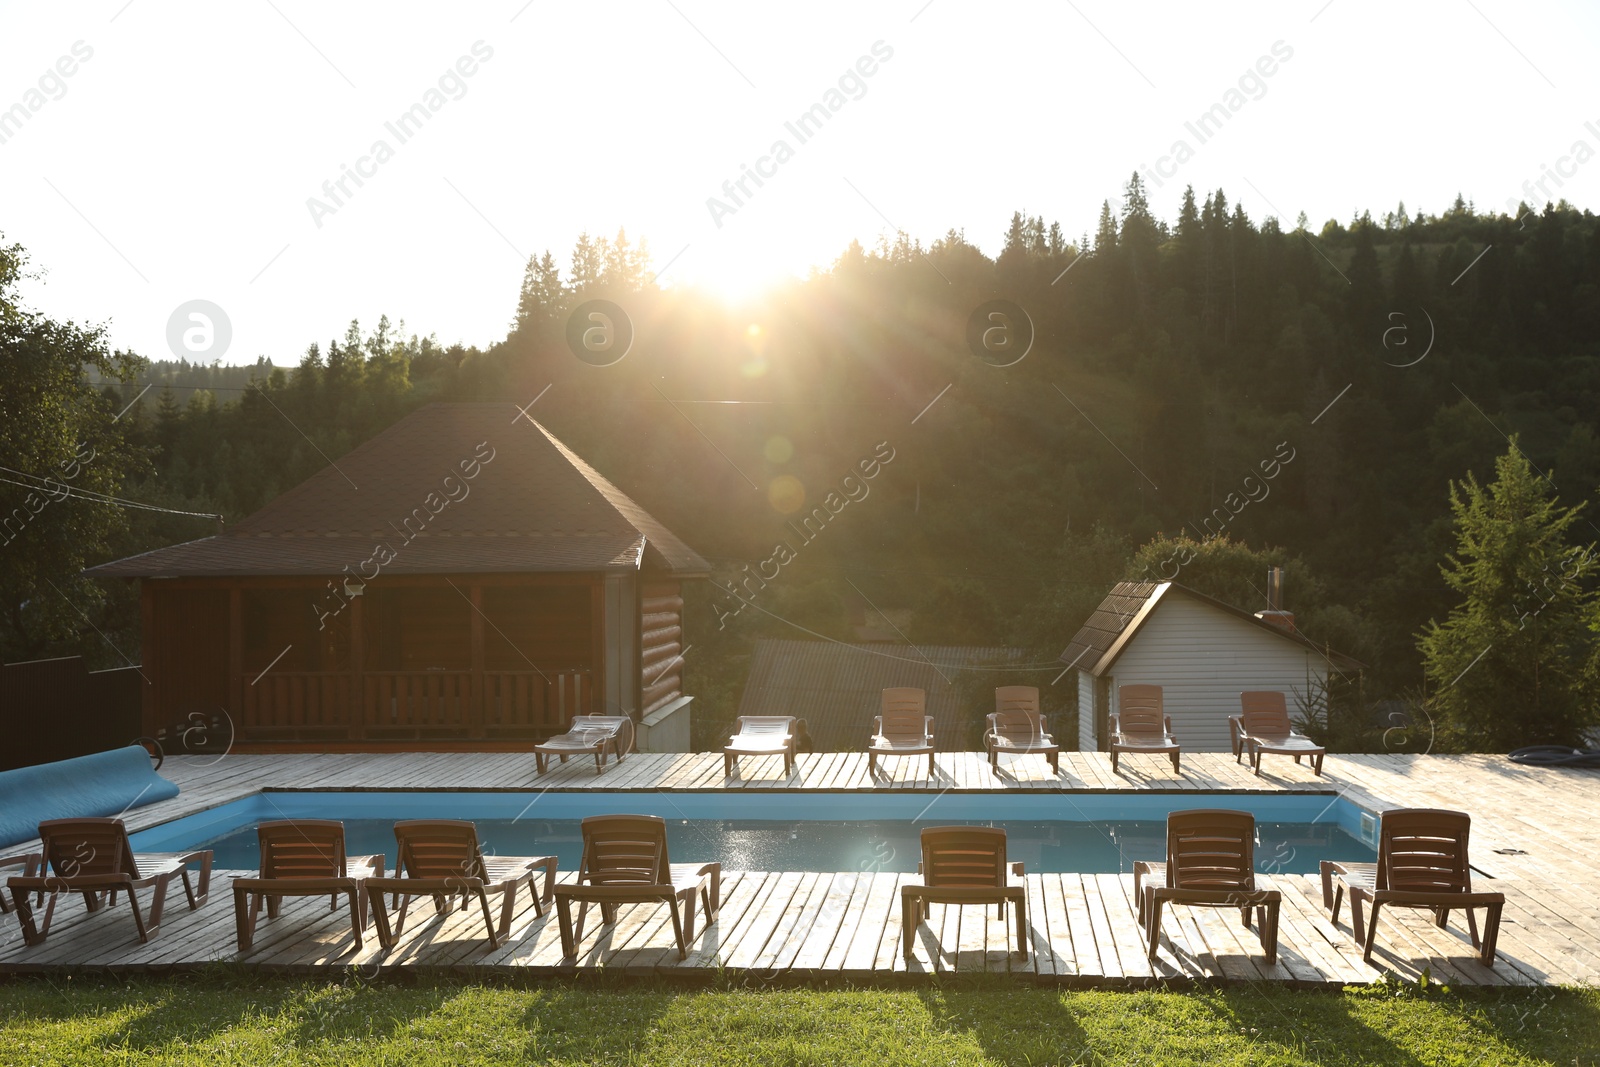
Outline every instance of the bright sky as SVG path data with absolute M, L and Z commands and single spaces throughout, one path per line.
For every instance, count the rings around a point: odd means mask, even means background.
M 233 326 L 224 362 L 296 362 L 308 342 L 340 335 L 352 316 L 370 327 L 382 312 L 442 341 L 486 345 L 505 335 L 526 256 L 550 248 L 563 264 L 579 231 L 647 237 L 663 286 L 703 283 L 730 293 L 834 259 L 853 236 L 869 245 L 898 228 L 929 242 L 953 226 L 992 255 L 1013 209 L 1060 221 L 1073 236 L 1093 227 L 1101 200 L 1116 196 L 1134 167 L 1155 167 L 1183 139 L 1193 156 L 1167 161 L 1152 206 L 1171 220 L 1185 184 L 1224 189 L 1253 216 L 1348 220 L 1357 209 L 1443 210 L 1459 191 L 1483 208 L 1503 210 L 1550 166 L 1568 174 L 1544 189 L 1588 208 L 1600 205 L 1600 159 L 1570 157 L 1578 140 L 1600 154 L 1600 7 L 1582 2 L 1532 8 L 1504 0 L 1401 4 L 1306 0 L 1268 4 L 960 3 L 952 0 L 790 5 L 653 0 L 636 3 L 331 4 L 289 0 L 189 4 L 115 0 L 82 4 L 4 3 L 0 13 L 0 233 L 26 247 L 48 278 L 25 289 L 32 306 L 59 318 L 108 324 L 113 345 L 168 357 L 167 322 L 178 306 L 200 298 L 221 306 Z M 837 107 L 805 143 L 784 126 L 818 103 Z M 747 164 L 769 174 L 735 205 L 722 190 Z M 1185 126 L 1219 103 L 1229 114 L 1204 142 Z M 323 189 L 349 166 L 367 173 L 334 201 Z M 384 124 L 434 104 L 404 141 Z M 711 196 L 737 209 L 713 218 Z M 790 154 L 763 162 L 781 139 Z

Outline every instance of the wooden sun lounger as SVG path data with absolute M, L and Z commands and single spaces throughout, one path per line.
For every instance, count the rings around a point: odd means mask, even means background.
M 1169 755 L 1175 772 L 1180 771 L 1180 747 L 1173 737 L 1171 719 L 1163 710 L 1163 694 L 1160 685 L 1121 685 L 1118 690 L 1118 712 L 1109 716 L 1111 762 L 1113 774 L 1117 772 L 1119 752 L 1159 754 Z
M 795 740 L 797 719 L 792 716 L 740 716 L 736 718 L 735 731 L 723 749 L 726 776 L 732 775 L 738 757 L 744 755 L 783 755 L 786 776 L 792 774 L 795 766 Z
M 927 754 L 929 776 L 935 773 L 934 718 L 925 714 L 926 700 L 925 691 L 919 688 L 902 687 L 882 689 L 881 714 L 874 718 L 873 734 L 868 743 L 869 774 L 875 773 L 878 756 Z
M 998 774 L 1000 754 L 1040 754 L 1045 756 L 1054 772 L 1059 774 L 1059 746 L 1047 731 L 1046 719 L 1039 711 L 1039 696 L 1037 687 L 1019 686 L 1007 686 L 995 688 L 995 712 L 986 715 L 984 743 L 992 770 Z
M 395 823 L 398 854 L 395 878 L 368 878 L 366 884 L 381 947 L 390 951 L 401 936 L 408 906 L 414 896 L 433 896 L 436 915 L 451 911 L 455 897 L 478 899 L 492 950 L 509 939 L 518 888 L 527 885 L 539 917 L 552 897 L 558 864 L 555 856 L 519 857 L 485 856 L 479 844 L 474 824 L 464 820 L 408 820 Z M 381 894 L 394 893 L 398 910 L 392 930 Z M 489 896 L 500 897 L 500 915 L 498 924 L 492 919 Z M 542 869 L 542 887 L 534 883 Z
M 1342 896 L 1348 890 L 1351 906 L 1352 929 L 1366 962 L 1371 963 L 1379 914 L 1384 906 L 1427 909 L 1434 912 L 1437 927 L 1445 929 L 1450 911 L 1459 908 L 1466 912 L 1471 942 L 1484 966 L 1493 967 L 1505 894 L 1473 891 L 1468 856 L 1469 814 L 1439 809 L 1394 809 L 1381 813 L 1377 863 L 1356 863 L 1323 860 L 1320 865 L 1324 904 L 1330 908 L 1331 921 L 1337 924 Z M 1480 941 L 1474 909 L 1482 906 L 1486 912 L 1483 935 Z M 1370 916 L 1363 928 L 1362 903 L 1370 904 Z
M 633 726 L 630 716 L 589 714 L 573 717 L 567 732 L 550 738 L 534 746 L 537 770 L 540 775 L 547 773 L 549 756 L 555 755 L 563 765 L 571 755 L 593 754 L 596 762 L 596 774 L 602 773 L 608 749 L 615 756 L 618 764 L 624 761 L 626 744 L 620 744 L 623 725 Z
M 147 942 L 158 935 L 169 883 L 180 876 L 191 911 L 207 901 L 213 852 L 205 849 L 176 853 L 133 853 L 124 822 L 115 818 L 74 818 L 41 821 L 43 869 L 35 875 L 11 876 L 7 884 L 22 925 L 25 942 L 31 946 L 45 941 L 60 894 L 81 893 L 90 913 L 115 903 L 118 892 L 127 892 L 140 942 Z M 42 919 L 36 926 L 28 895 L 36 893 L 49 898 Z M 148 915 L 141 909 L 136 890 L 152 889 Z M 200 866 L 198 891 L 191 882 L 188 867 L 197 862 Z
M 1015 908 L 1015 935 L 1019 958 L 1026 960 L 1026 888 L 1022 882 L 1024 867 L 1022 862 L 1006 862 L 1006 830 L 998 828 L 965 826 L 925 827 L 921 832 L 922 859 L 918 871 L 922 881 L 901 886 L 902 949 L 906 959 L 913 957 L 917 925 L 931 913 L 928 905 L 999 904 L 999 917 L 1003 920 L 1008 902 Z
M 347 896 L 354 944 L 359 949 L 366 924 L 368 900 L 367 879 L 384 875 L 384 855 L 346 856 L 343 823 L 331 820 L 283 820 L 262 823 L 257 827 L 261 869 L 258 877 L 234 877 L 233 890 L 237 941 L 240 952 L 251 951 L 253 938 L 263 902 L 270 920 L 278 917 L 283 896 L 330 896 L 330 910 L 337 908 L 340 895 Z
M 1244 754 L 1248 754 L 1255 774 L 1260 775 L 1261 755 L 1266 754 L 1282 754 L 1292 756 L 1298 765 L 1304 757 L 1310 756 L 1313 772 L 1320 777 L 1326 749 L 1293 729 L 1283 692 L 1275 691 L 1247 691 L 1241 693 L 1241 714 L 1229 718 L 1232 749 L 1238 763 Z
M 1134 866 L 1135 896 L 1139 919 L 1148 939 L 1148 960 L 1157 959 L 1162 913 L 1164 904 L 1240 908 L 1245 926 L 1250 926 L 1252 908 L 1256 911 L 1259 937 L 1268 962 L 1276 962 L 1281 892 L 1258 888 L 1254 867 L 1255 820 L 1251 813 L 1222 809 L 1197 809 L 1170 813 L 1167 822 L 1167 862 L 1137 861 Z
M 592 903 L 600 907 L 604 924 L 615 923 L 619 903 L 664 903 L 670 907 L 679 960 L 686 959 L 689 944 L 695 940 L 695 900 L 699 897 L 708 925 L 720 909 L 720 863 L 672 864 L 668 856 L 665 819 L 654 816 L 604 815 L 585 818 L 581 825 L 584 843 L 583 856 L 576 883 L 555 887 L 564 959 L 576 959 L 588 906 Z M 575 925 L 570 908 L 574 900 L 580 904 Z

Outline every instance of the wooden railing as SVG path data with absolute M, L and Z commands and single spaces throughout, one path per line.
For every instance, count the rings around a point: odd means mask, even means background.
M 574 715 L 594 710 L 594 677 L 589 670 L 509 671 L 410 670 L 363 672 L 358 701 L 352 673 L 270 672 L 244 687 L 239 740 L 402 740 L 537 739 L 562 731 Z

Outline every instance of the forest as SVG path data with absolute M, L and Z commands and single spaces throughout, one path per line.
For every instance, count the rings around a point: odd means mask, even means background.
M 1594 599 L 1587 547 L 1600 537 L 1591 506 L 1600 483 L 1600 219 L 1563 202 L 1511 215 L 1480 212 L 1460 198 L 1439 215 L 1397 209 L 1320 226 L 1252 218 L 1222 190 L 1184 193 L 1173 220 L 1160 217 L 1135 173 L 1117 210 L 1104 204 L 1095 233 L 1070 237 L 1043 218 L 1018 210 L 991 257 L 956 230 L 926 244 L 903 233 L 869 248 L 853 241 L 830 266 L 742 305 L 653 281 L 644 243 L 582 236 L 564 266 L 546 251 L 507 283 L 507 335 L 486 349 L 444 344 L 385 319 L 248 367 L 203 366 L 108 350 L 97 328 L 51 322 L 17 303 L 27 251 L 0 248 L 8 384 L 0 395 L 0 513 L 31 512 L 0 551 L 0 656 L 9 661 L 77 653 L 104 667 L 138 661 L 137 590 L 80 577 L 82 566 L 207 534 L 255 509 L 419 405 L 438 400 L 514 400 L 542 423 L 714 564 L 717 577 L 693 591 L 685 668 L 700 733 L 712 737 L 732 716 L 757 637 L 854 638 L 863 624 L 914 644 L 1020 648 L 1048 705 L 1071 716 L 1075 698 L 1055 659 L 1110 586 L 1121 579 L 1177 580 L 1252 611 L 1265 607 L 1266 566 L 1285 567 L 1286 605 L 1307 637 L 1367 664 L 1334 695 L 1322 728 L 1346 748 L 1375 745 L 1383 706 L 1474 701 L 1478 735 L 1442 732 L 1437 747 L 1576 740 L 1575 724 L 1593 723 Z M 605 367 L 578 360 L 567 344 L 567 318 L 579 303 L 603 297 L 625 308 L 635 335 L 626 357 Z M 1484 660 L 1482 693 L 1446 685 L 1464 605 L 1483 626 L 1512 625 L 1532 660 Z M 968 348 L 973 310 L 996 299 L 1022 308 L 1034 334 L 1024 357 L 1003 367 Z M 1494 520 L 1513 543 L 1546 534 L 1544 558 L 1518 560 L 1490 583 L 1466 581 L 1469 524 Z M 1518 677 L 1557 657 L 1574 705 L 1550 722 L 1483 703 L 1516 698 Z M 871 456 L 892 452 L 864 495 L 802 546 L 789 525 Z M 1559 558 L 1583 562 L 1563 571 L 1559 603 L 1526 610 L 1528 574 Z M 747 611 L 733 586 L 781 544 L 796 546 Z M 82 491 L 33 514 L 23 501 L 44 475 Z M 1515 489 L 1523 494 L 1516 516 L 1491 511 Z M 994 678 L 968 678 L 977 709 Z

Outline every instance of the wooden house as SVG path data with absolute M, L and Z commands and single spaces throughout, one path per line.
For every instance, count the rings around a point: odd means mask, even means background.
M 235 745 L 343 750 L 521 747 L 562 730 L 576 712 L 626 713 L 645 725 L 688 711 L 682 684 L 682 582 L 709 576 L 708 563 L 515 405 L 456 403 L 424 406 L 222 533 L 94 567 L 90 575 L 142 582 L 143 727 L 152 736 L 226 718 Z
M 1078 672 L 1079 749 L 1104 751 L 1108 746 L 1108 715 L 1117 711 L 1117 687 L 1128 684 L 1162 685 L 1165 711 L 1172 717 L 1174 735 L 1185 751 L 1227 751 L 1231 748 L 1228 717 L 1239 713 L 1241 691 L 1274 690 L 1286 693 L 1291 712 L 1325 682 L 1330 672 L 1359 669 L 1360 663 L 1316 644 L 1295 629 L 1293 616 L 1276 604 L 1256 615 L 1175 583 L 1125 582 L 1116 585 L 1077 633 L 1059 659 Z

